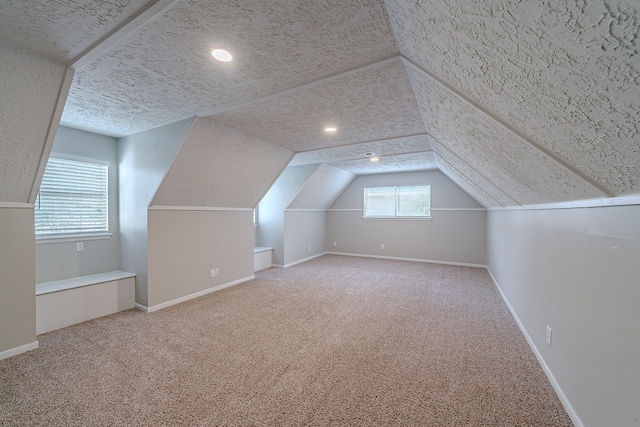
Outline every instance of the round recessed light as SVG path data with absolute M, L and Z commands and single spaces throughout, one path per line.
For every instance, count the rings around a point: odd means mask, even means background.
M 220 61 L 224 62 L 228 62 L 232 60 L 232 56 L 228 51 L 221 49 L 213 49 L 211 53 L 214 58 Z
M 369 158 L 370 162 L 378 162 L 379 160 L 379 158 L 377 157 L 371 157 Z
M 336 127 L 326 127 L 325 126 L 324 131 L 330 133 L 338 131 Z

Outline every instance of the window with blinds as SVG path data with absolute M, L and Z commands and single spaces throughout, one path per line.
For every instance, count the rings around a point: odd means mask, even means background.
M 412 218 L 431 217 L 430 202 L 430 185 L 413 185 L 411 186 L 394 186 L 386 187 L 364 188 L 364 218 Z
M 108 232 L 108 166 L 104 164 L 94 163 L 51 157 L 48 161 L 35 205 L 35 234 L 40 237 L 85 234 L 103 233 Z

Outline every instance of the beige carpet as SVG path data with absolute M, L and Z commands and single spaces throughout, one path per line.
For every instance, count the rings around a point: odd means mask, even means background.
M 337 256 L 326 256 L 286 269 L 271 269 L 258 273 L 255 280 L 147 315 L 133 310 L 41 335 L 39 349 L 0 362 L 0 426 L 269 426 L 291 425 L 514 426 L 564 426 L 572 423 L 484 269 Z

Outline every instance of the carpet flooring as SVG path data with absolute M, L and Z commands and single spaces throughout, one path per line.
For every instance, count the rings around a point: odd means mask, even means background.
M 306 425 L 331 426 L 568 426 L 572 423 L 485 270 L 476 268 L 328 255 L 288 268 L 259 271 L 254 280 L 149 314 L 131 310 L 37 336 L 41 348 L 0 362 L 0 426 L 283 426 Z

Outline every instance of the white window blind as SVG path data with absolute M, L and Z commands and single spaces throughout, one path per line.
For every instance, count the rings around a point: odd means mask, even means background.
M 35 232 L 37 236 L 48 236 L 108 232 L 108 165 L 102 164 L 85 162 L 51 157 L 47 164 L 35 206 Z
M 412 186 L 399 186 L 367 188 L 364 189 L 364 218 L 407 217 L 430 217 L 430 185 L 414 185 Z

